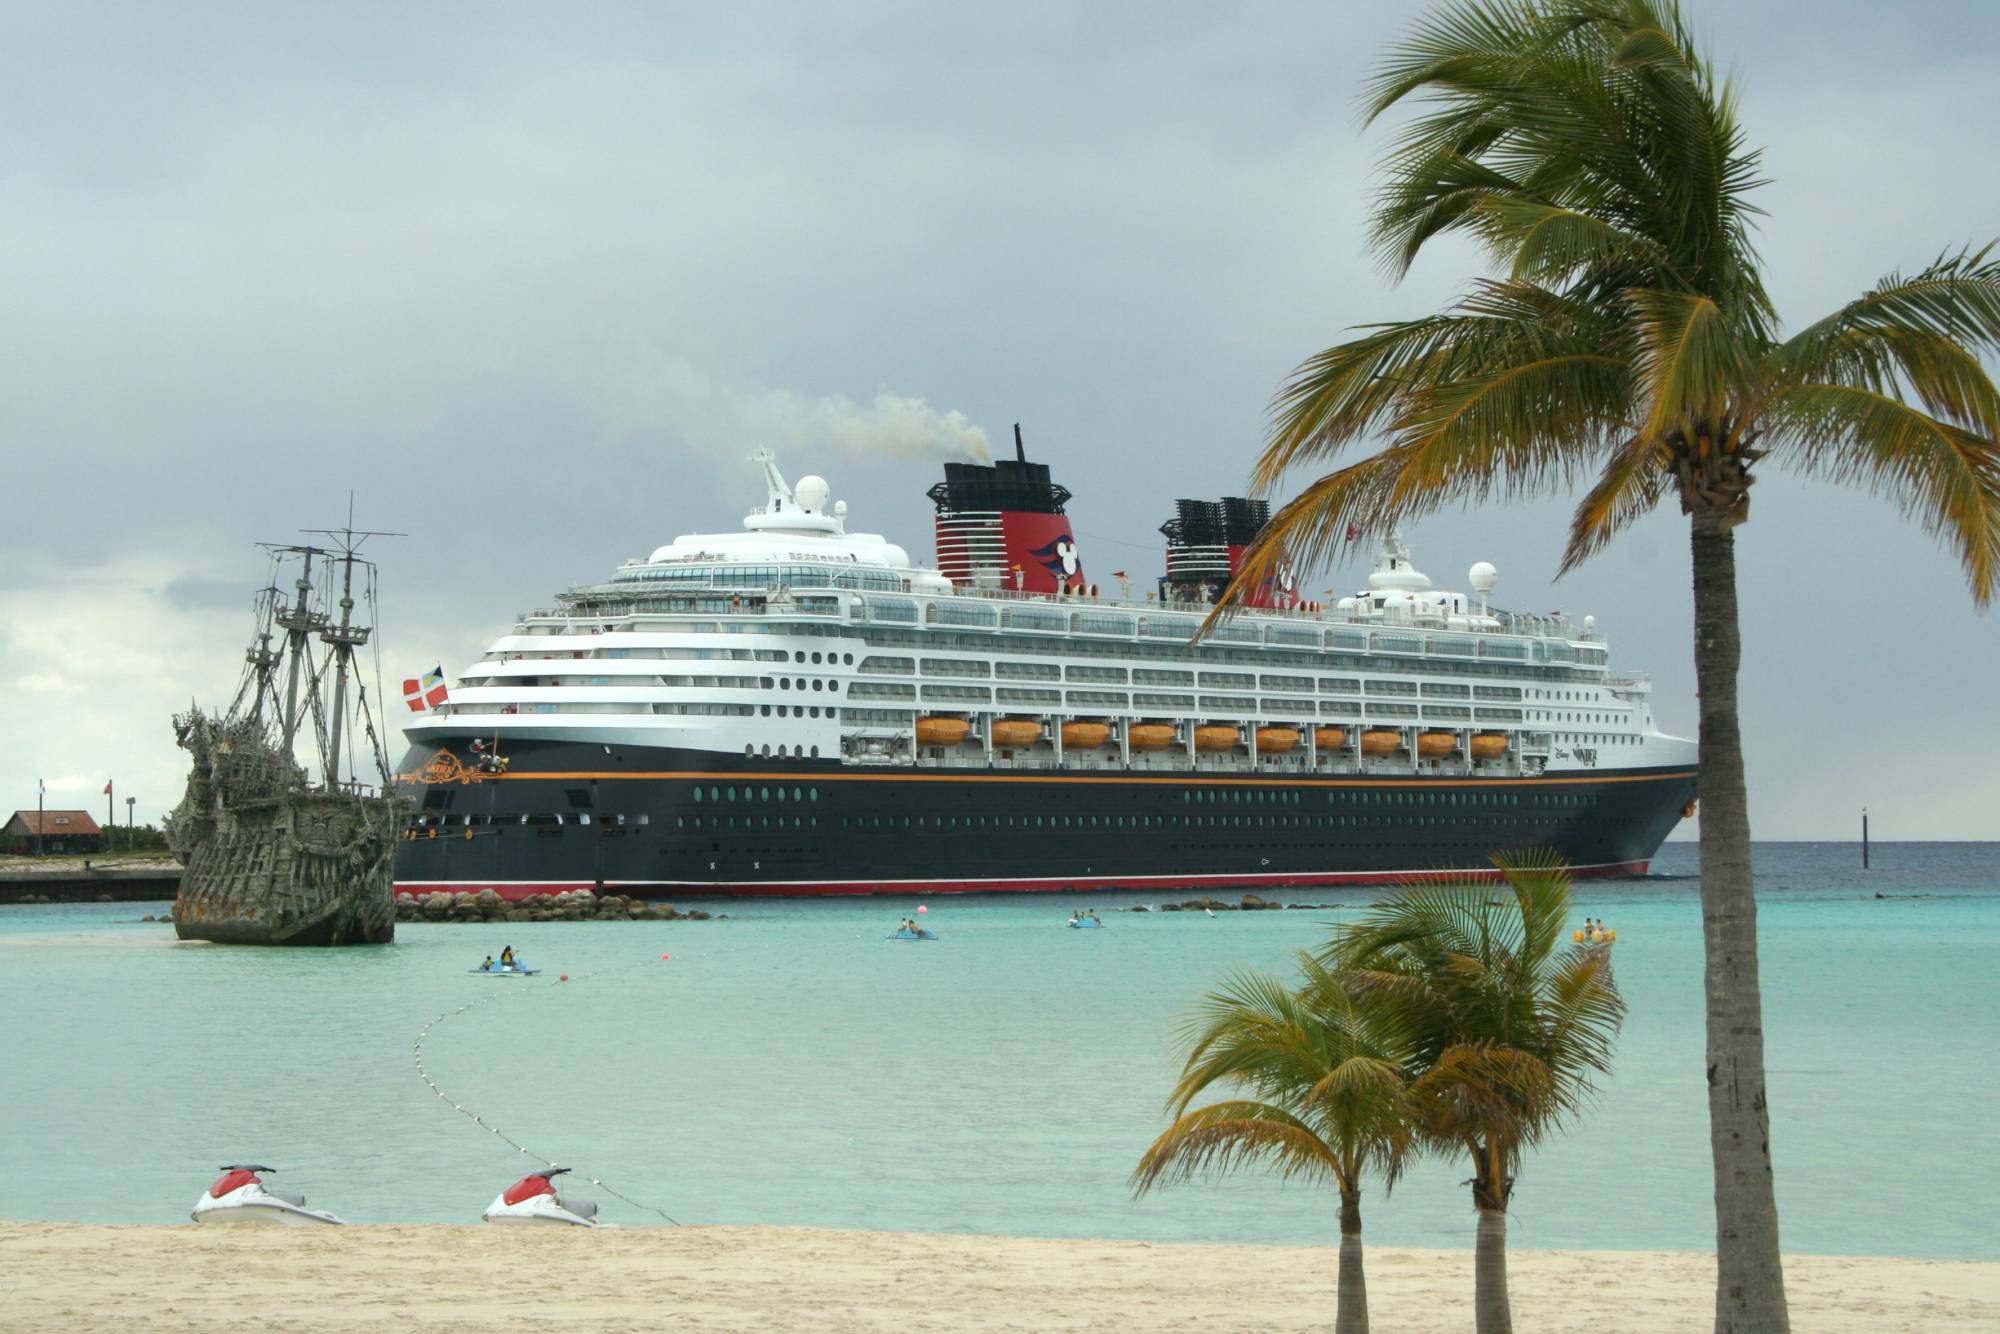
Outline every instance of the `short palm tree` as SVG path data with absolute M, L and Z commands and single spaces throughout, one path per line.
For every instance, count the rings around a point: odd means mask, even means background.
M 1253 1162 L 1266 1164 L 1285 1178 L 1332 1184 L 1339 1194 L 1340 1243 L 1336 1317 L 1337 1334 L 1365 1334 L 1368 1326 L 1360 1205 L 1362 1177 L 1374 1171 L 1393 1186 L 1414 1138 L 1406 1090 L 1404 1038 L 1394 1012 L 1331 983 L 1318 963 L 1302 957 L 1306 980 L 1295 988 L 1263 973 L 1243 973 L 1206 998 L 1185 1028 L 1186 1063 L 1167 1105 L 1175 1120 L 1145 1153 L 1131 1178 L 1136 1192 Z M 1241 1095 L 1189 1109 L 1196 1098 L 1219 1084 Z
M 1550 856 L 1499 865 L 1503 881 L 1453 881 L 1415 884 L 1338 931 L 1320 957 L 1328 981 L 1389 1010 L 1409 1040 L 1409 1101 L 1426 1148 L 1471 1157 L 1473 1201 L 1476 1209 L 1475 1308 L 1479 1334 L 1503 1334 L 1512 1328 L 1506 1280 L 1506 1216 L 1522 1152 L 1573 1120 L 1590 1099 L 1593 1075 L 1606 1071 L 1625 1008 L 1612 977 L 1607 949 L 1569 944 L 1570 881 L 1566 872 Z
M 1461 232 L 1484 244 L 1495 270 L 1454 307 L 1425 318 L 1373 326 L 1305 361 L 1281 391 L 1254 482 L 1267 491 L 1295 466 L 1327 463 L 1359 440 L 1380 440 L 1380 450 L 1323 475 L 1278 512 L 1215 615 L 1290 560 L 1306 565 L 1330 557 L 1356 528 L 1378 530 L 1446 504 L 1589 485 L 1574 516 L 1562 569 L 1570 569 L 1669 496 L 1690 519 L 1700 723 L 1701 886 L 1706 944 L 1707 1058 L 1719 1269 L 1716 1330 L 1735 1334 L 1788 1328 L 1771 1162 L 1748 813 L 1736 694 L 1740 653 L 1734 543 L 1760 463 L 1868 487 L 1916 517 L 1962 561 L 1975 603 L 1986 605 L 2000 582 L 2000 398 L 1978 355 L 2000 351 L 2000 267 L 1985 250 L 1949 253 L 1913 274 L 1892 274 L 1830 315 L 1783 336 L 1750 242 L 1758 154 L 1746 147 L 1729 90 L 1718 84 L 1672 0 L 1446 0 L 1386 57 L 1367 95 L 1367 116 L 1411 110 L 1389 155 L 1372 236 L 1390 271 L 1400 277 L 1432 238 Z

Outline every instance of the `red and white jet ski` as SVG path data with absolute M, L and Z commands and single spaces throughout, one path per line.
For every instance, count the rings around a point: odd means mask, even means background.
M 483 1216 L 485 1222 L 499 1224 L 562 1225 L 589 1227 L 611 1226 L 597 1220 L 598 1205 L 594 1201 L 559 1195 L 553 1183 L 554 1178 L 567 1172 L 567 1168 L 553 1166 L 531 1174 L 516 1182 L 494 1200 Z
M 276 1171 L 268 1166 L 239 1164 L 222 1166 L 223 1175 L 198 1200 L 190 1215 L 197 1224 L 303 1226 L 342 1225 L 344 1221 L 329 1212 L 307 1208 L 304 1194 L 269 1190 L 258 1174 Z

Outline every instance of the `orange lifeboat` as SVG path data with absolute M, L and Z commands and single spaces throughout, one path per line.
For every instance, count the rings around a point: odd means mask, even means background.
M 1042 729 L 1039 723 L 1024 720 L 1003 719 L 992 722 L 990 734 L 993 746 L 1010 749 L 1030 747 L 1042 737 Z
M 1060 734 L 1063 746 L 1067 749 L 1089 749 L 1105 746 L 1111 737 L 1111 729 L 1108 724 L 1092 722 L 1069 722 L 1062 725 Z
M 1130 748 L 1136 751 L 1155 751 L 1168 749 L 1174 746 L 1176 740 L 1174 727 L 1166 724 L 1142 723 L 1132 725 L 1128 728 L 1127 737 Z
M 1388 730 L 1367 730 L 1361 733 L 1361 749 L 1364 756 L 1386 756 L 1394 754 L 1403 748 L 1403 739 L 1400 732 Z
M 1457 735 L 1449 732 L 1423 732 L 1418 739 L 1418 755 L 1423 758 L 1439 758 L 1452 754 L 1457 748 Z
M 1315 743 L 1319 749 L 1338 749 L 1344 747 L 1347 737 L 1347 729 L 1339 727 L 1320 727 L 1315 730 Z
M 1241 737 L 1239 729 L 1229 726 L 1212 725 L 1197 727 L 1195 731 L 1195 747 L 1198 752 L 1213 753 L 1230 751 L 1239 744 Z
M 1504 756 L 1508 748 L 1508 739 L 1504 733 L 1480 733 L 1472 737 L 1470 743 L 1470 753 L 1474 759 L 1496 759 Z
M 916 738 L 919 745 L 929 747 L 948 747 L 962 744 L 971 733 L 972 724 L 964 719 L 945 717 L 924 717 L 918 719 L 916 725 Z
M 1257 750 L 1261 754 L 1281 754 L 1295 749 L 1301 741 L 1301 733 L 1294 728 L 1275 726 L 1259 727 L 1255 734 Z

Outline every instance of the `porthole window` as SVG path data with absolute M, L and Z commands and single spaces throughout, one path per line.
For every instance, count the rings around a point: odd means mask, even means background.
M 727 801 L 734 803 L 737 798 L 736 788 L 732 787 L 724 790 Z
M 767 788 L 759 788 L 759 800 L 768 803 L 770 799 L 770 790 Z
M 810 659 L 812 663 L 817 664 L 821 663 L 822 659 L 822 654 L 819 652 L 813 652 Z
M 818 796 L 817 787 L 808 789 L 808 799 L 813 802 L 818 801 Z
M 814 679 L 811 684 L 811 688 L 815 691 L 819 691 L 824 688 L 822 679 Z
M 806 658 L 804 651 L 796 651 L 794 657 L 796 662 L 802 663 L 805 662 Z
M 703 793 L 700 785 L 695 785 L 693 792 L 693 799 L 696 804 L 700 804 L 703 799 Z
M 721 800 L 719 789 L 715 786 L 711 785 L 708 790 L 710 802 Z
M 767 757 L 771 754 L 769 743 L 762 745 L 761 752 L 762 756 Z

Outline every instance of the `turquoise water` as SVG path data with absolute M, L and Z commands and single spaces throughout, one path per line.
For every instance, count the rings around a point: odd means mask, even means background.
M 507 1134 L 688 1221 L 1284 1243 L 1328 1240 L 1335 1217 L 1324 1195 L 1251 1175 L 1130 1199 L 1126 1173 L 1154 1134 L 1175 1067 L 1170 1032 L 1188 1002 L 1232 967 L 1281 966 L 1350 911 L 1106 916 L 1099 933 L 1062 928 L 1073 906 L 1126 907 L 1147 895 L 933 900 L 934 945 L 883 940 L 915 901 L 723 905 L 730 921 L 399 928 L 395 947 L 293 953 L 174 943 L 170 926 L 136 922 L 159 904 L 0 908 L 0 1115 L 11 1166 L 0 1178 L 0 1217 L 178 1222 L 221 1162 L 248 1158 L 285 1168 L 277 1180 L 355 1221 L 472 1221 L 523 1160 L 426 1090 L 411 1045 L 424 1023 L 473 999 L 497 997 L 439 1023 L 426 1044 L 432 1078 Z M 1865 878 L 1852 845 L 1761 845 L 1762 940 L 1777 1167 L 1788 1250 L 2000 1258 L 1991 1202 L 2000 1197 L 2000 1074 L 1993 1018 L 2000 1005 L 2000 844 L 1881 845 Z M 1587 1120 L 1527 1164 L 1516 1196 L 1511 1236 L 1518 1246 L 1695 1249 L 1712 1245 L 1702 1060 L 1699 917 L 1692 847 L 1669 846 L 1650 879 L 1581 885 L 1576 908 L 1618 929 L 1618 975 L 1631 1007 L 1614 1074 Z M 1372 1190 L 1364 1206 L 1370 1239 L 1390 1244 L 1469 1245 L 1473 1228 L 1461 1163 L 1421 1163 L 1389 1200 Z M 511 942 L 546 974 L 502 983 L 462 971 Z M 607 1199 L 606 1218 L 635 1225 L 658 1220 Z

